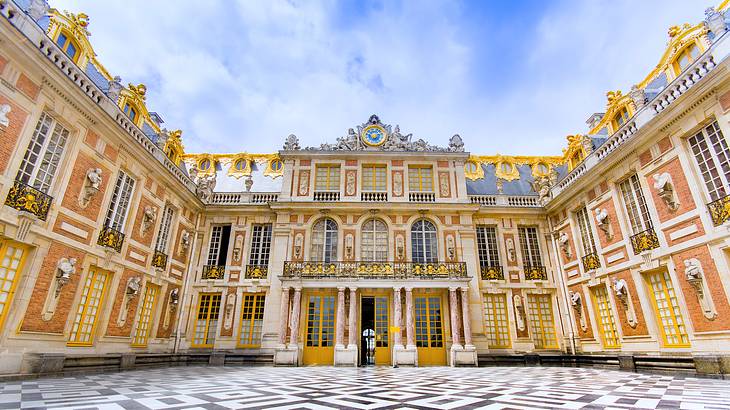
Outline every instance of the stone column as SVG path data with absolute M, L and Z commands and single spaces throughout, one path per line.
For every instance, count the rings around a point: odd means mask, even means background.
M 469 295 L 469 287 L 462 287 L 461 290 L 462 314 L 463 321 L 464 341 L 465 347 L 468 348 L 473 347 L 470 318 Z
M 413 308 L 413 301 L 412 288 L 405 288 L 406 302 L 406 324 L 407 344 L 407 348 L 411 349 L 415 349 L 414 325 Z
M 284 286 L 282 289 L 281 303 L 280 314 L 280 318 L 279 341 L 280 347 L 285 347 L 286 343 L 286 339 L 289 322 L 289 294 L 290 288 Z
M 394 334 L 394 344 L 396 348 L 403 348 L 402 343 L 401 322 L 402 313 L 401 304 L 401 287 L 394 287 L 394 327 L 399 329 Z
M 344 318 L 345 312 L 345 287 L 338 287 L 338 293 L 337 306 L 336 317 L 335 321 L 336 323 L 335 348 L 344 348 L 344 344 L 345 316 Z
M 357 344 L 357 340 L 358 332 L 356 328 L 356 313 L 357 301 L 356 292 L 357 288 L 350 287 L 350 298 L 348 332 L 349 339 L 347 348 L 352 349 L 356 348 Z
M 292 304 L 291 325 L 291 330 L 290 345 L 296 348 L 298 341 L 299 321 L 301 304 L 301 288 L 297 287 L 295 290 Z
M 449 288 L 449 297 L 450 317 L 452 337 L 452 348 L 457 346 L 461 347 L 458 322 L 459 321 L 458 312 L 457 294 L 456 292 L 458 288 Z

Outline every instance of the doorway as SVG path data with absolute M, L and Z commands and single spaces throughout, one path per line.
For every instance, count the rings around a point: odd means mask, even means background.
M 363 296 L 361 299 L 360 352 L 360 363 L 362 366 L 383 365 L 390 365 L 389 333 L 388 331 L 389 321 L 388 296 Z

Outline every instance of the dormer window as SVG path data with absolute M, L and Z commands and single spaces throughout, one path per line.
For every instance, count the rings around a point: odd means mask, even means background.
M 137 114 L 138 116 L 136 109 L 132 107 L 129 103 L 125 103 L 123 110 L 124 113 L 129 117 L 132 122 L 136 122 Z
M 683 71 L 696 60 L 700 53 L 700 51 L 696 44 L 691 44 L 678 53 L 674 63 L 675 74 L 678 75 Z
M 626 107 L 622 107 L 619 111 L 613 118 L 613 123 L 614 131 L 617 130 L 623 126 L 629 119 L 629 113 L 627 108 Z
M 74 41 L 69 38 L 65 33 L 60 33 L 57 39 L 57 43 L 64 53 L 76 63 L 78 59 L 78 48 L 74 42 Z
M 571 159 L 571 169 L 575 168 L 582 162 L 583 158 L 583 152 L 584 151 L 580 150 L 575 153 Z

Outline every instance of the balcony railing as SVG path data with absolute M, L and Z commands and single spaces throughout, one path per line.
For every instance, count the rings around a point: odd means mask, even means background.
M 431 192 L 413 192 L 409 193 L 409 202 L 435 202 L 435 193 Z
M 482 280 L 504 280 L 504 275 L 503 268 L 499 265 L 480 265 L 480 271 Z
M 202 272 L 202 279 L 206 280 L 211 279 L 209 280 L 218 279 L 223 279 L 225 271 L 225 265 L 204 265 Z
M 246 266 L 245 274 L 244 279 L 266 279 L 268 275 L 268 265 L 258 264 L 250 264 Z
M 434 262 L 426 263 L 404 262 L 372 262 L 360 261 L 346 262 L 342 261 L 320 262 L 296 262 L 288 261 L 284 263 L 283 277 L 296 278 L 354 278 L 377 279 L 398 279 L 409 278 L 432 279 L 467 278 L 466 264 L 462 262 Z
M 730 220 L 730 195 L 726 195 L 728 196 L 723 197 L 708 204 L 708 207 L 714 226 L 719 226 Z
M 156 268 L 163 269 L 163 271 L 166 267 L 168 259 L 168 255 L 160 251 L 156 250 L 155 251 L 152 260 L 152 266 Z
M 535 266 L 525 265 L 524 270 L 525 280 L 547 280 L 547 272 L 545 266 Z
M 315 191 L 313 197 L 313 201 L 331 202 L 340 201 L 340 192 L 336 191 Z
M 41 220 L 45 221 L 52 203 L 53 199 L 52 197 L 35 188 L 20 181 L 16 180 L 10 190 L 5 202 L 6 205 L 18 210 L 30 213 Z
M 660 246 L 657 235 L 653 229 L 654 228 L 650 228 L 635 235 L 630 238 L 634 253 L 637 255 L 645 251 L 648 251 L 659 247 Z
M 493 195 L 469 195 L 470 201 L 472 203 L 488 206 L 497 206 L 497 197 Z
M 97 244 L 114 250 L 119 253 L 120 252 L 125 238 L 125 234 L 111 227 L 104 227 L 101 231 L 98 239 Z
M 597 269 L 601 267 L 601 263 L 598 255 L 594 252 L 586 255 L 582 258 L 582 262 L 584 269 L 586 272 Z
M 364 202 L 387 202 L 388 198 L 387 192 L 362 192 L 361 195 L 361 201 Z

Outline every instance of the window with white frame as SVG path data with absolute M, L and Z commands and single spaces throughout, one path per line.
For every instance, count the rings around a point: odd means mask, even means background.
M 591 229 L 588 213 L 586 207 L 583 207 L 577 211 L 575 215 L 577 220 L 581 241 L 584 256 L 591 254 L 596 252 L 596 250 L 593 233 Z
M 496 227 L 494 226 L 478 225 L 476 230 L 477 236 L 477 248 L 480 262 L 482 266 L 500 266 L 496 235 Z
M 15 179 L 46 193 L 49 191 L 59 165 L 70 132 L 62 126 L 49 115 L 43 112 L 36 126 L 30 143 L 25 153 L 19 170 Z
M 360 259 L 367 262 L 388 261 L 388 230 L 386 225 L 381 219 L 370 219 L 363 224 L 361 231 L 361 246 Z
M 523 226 L 518 228 L 520 242 L 523 260 L 523 264 L 526 266 L 542 266 L 542 262 L 538 239 L 538 232 L 537 227 L 527 227 Z
M 730 150 L 727 142 L 716 120 L 691 137 L 687 140 L 712 201 L 719 199 L 727 195 L 730 191 Z
M 633 236 L 651 228 L 652 226 L 650 215 L 640 184 L 639 177 L 635 174 L 620 183 L 619 186 L 622 196 L 626 212 L 628 216 L 630 226 Z
M 270 250 L 272 234 L 272 224 L 254 224 L 252 227 L 252 238 L 249 259 L 249 265 L 259 265 L 268 266 L 270 254 Z
M 318 221 L 314 226 L 312 232 L 312 242 L 310 252 L 310 259 L 314 261 L 329 262 L 337 260 L 338 227 L 336 222 L 329 218 L 325 218 Z
M 227 251 L 230 238 L 231 226 L 229 225 L 216 225 L 212 227 L 207 263 L 209 266 L 217 265 L 222 266 L 226 265 L 227 259 Z
M 432 263 L 438 261 L 438 254 L 437 233 L 435 225 L 428 220 L 422 219 L 415 222 L 411 229 L 411 238 L 412 258 L 414 263 Z
M 105 221 L 105 227 L 111 228 L 119 232 L 124 232 L 124 227 L 126 220 L 133 191 L 135 180 L 123 171 L 119 171 Z
M 164 253 L 167 253 L 167 249 L 169 241 L 169 237 L 174 213 L 174 211 L 169 205 L 165 207 L 163 212 L 162 221 L 159 227 L 155 248 L 156 251 Z

